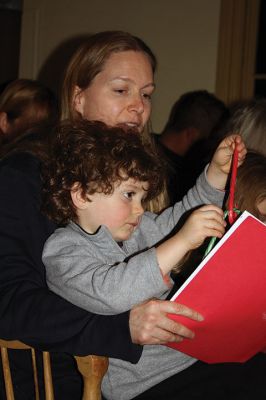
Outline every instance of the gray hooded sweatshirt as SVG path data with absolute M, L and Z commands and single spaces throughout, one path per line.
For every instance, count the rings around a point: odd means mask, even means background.
M 221 207 L 224 196 L 224 192 L 212 188 L 207 181 L 205 170 L 200 176 L 195 185 L 182 200 L 158 215 L 150 212 L 145 212 L 138 227 L 129 239 L 120 245 L 114 241 L 106 226 L 101 226 L 95 234 L 89 234 L 73 222 L 64 228 L 57 229 L 46 242 L 43 253 L 43 261 L 46 267 L 47 275 L 47 283 L 51 290 L 78 306 L 94 313 L 109 315 L 127 311 L 137 304 L 152 297 L 165 298 L 169 292 L 169 287 L 163 279 L 158 263 L 154 246 L 169 234 L 177 224 L 181 216 L 187 211 L 204 204 L 215 204 Z M 129 400 L 169 377 L 187 368 L 197 360 L 182 353 L 162 345 L 145 345 L 139 363 L 134 364 L 116 359 L 109 359 L 109 367 L 102 384 L 102 390 L 105 397 L 109 400 Z

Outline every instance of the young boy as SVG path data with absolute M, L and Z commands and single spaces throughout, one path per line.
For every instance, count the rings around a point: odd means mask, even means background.
M 58 223 L 66 226 L 58 229 L 46 242 L 43 253 L 43 260 L 47 270 L 47 281 L 50 289 L 77 305 L 99 314 L 113 314 L 122 312 L 151 297 L 166 297 L 171 287 L 170 271 L 190 250 L 198 247 L 206 237 L 213 236 L 222 237 L 225 225 L 222 209 L 209 203 L 222 204 L 224 193 L 211 187 L 206 180 L 207 171 L 200 176 L 195 187 L 191 189 L 182 201 L 167 209 L 159 215 L 144 211 L 145 204 L 161 192 L 164 180 L 161 162 L 150 148 L 144 147 L 139 137 L 133 132 L 125 132 L 118 128 L 108 128 L 100 123 L 81 122 L 79 126 L 64 125 L 59 133 L 55 147 L 55 155 L 46 178 L 45 209 L 48 215 Z M 111 360 L 107 376 L 103 384 L 104 395 L 108 398 L 130 398 L 161 380 L 160 374 L 172 375 L 195 362 L 192 358 L 163 346 L 146 346 L 140 362 L 136 365 L 117 360 Z M 214 155 L 214 162 L 224 170 L 227 158 L 229 165 L 234 140 L 227 139 Z M 171 235 L 184 213 L 199 206 L 191 214 L 181 228 Z M 240 158 L 244 159 L 245 151 L 244 146 L 239 139 Z M 137 369 L 137 375 L 142 376 L 142 384 L 138 387 L 135 374 Z M 159 367 L 155 362 L 159 355 L 160 359 Z M 212 182 L 217 177 L 213 173 Z M 212 171 L 213 165 L 208 167 Z

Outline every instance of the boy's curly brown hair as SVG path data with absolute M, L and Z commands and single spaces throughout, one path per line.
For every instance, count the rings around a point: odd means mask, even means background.
M 73 123 L 65 121 L 56 132 L 53 147 L 53 154 L 51 160 L 42 171 L 43 182 L 43 212 L 51 219 L 58 224 L 65 225 L 71 220 L 76 220 L 76 210 L 71 198 L 71 191 L 76 183 L 80 189 L 84 198 L 96 192 L 101 192 L 105 194 L 111 194 L 114 189 L 114 185 L 129 178 L 149 183 L 149 187 L 145 201 L 149 201 L 160 194 L 164 186 L 164 165 L 155 152 L 153 148 L 143 144 L 140 137 L 136 132 L 131 130 L 125 131 L 118 127 L 113 128 L 107 127 L 103 122 L 80 121 Z

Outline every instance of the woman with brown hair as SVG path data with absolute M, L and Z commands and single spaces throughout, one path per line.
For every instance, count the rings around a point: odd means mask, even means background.
M 50 125 L 55 124 L 58 119 L 58 107 L 56 98 L 53 92 L 48 88 L 39 82 L 34 80 L 26 79 L 16 79 L 8 84 L 0 95 L 0 142 L 5 143 L 9 143 L 19 136 L 25 134 L 26 131 L 31 128 L 36 128 L 40 125 L 45 124 Z

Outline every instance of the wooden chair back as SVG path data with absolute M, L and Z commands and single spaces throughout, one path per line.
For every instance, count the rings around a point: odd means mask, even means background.
M 106 357 L 91 355 L 82 357 L 80 356 L 74 356 L 76 360 L 78 369 L 82 376 L 84 384 L 83 389 L 83 395 L 82 400 L 101 400 L 101 385 L 102 379 L 108 368 L 108 358 Z M 35 393 L 35 399 L 39 400 L 40 398 L 38 383 L 36 358 L 35 349 L 17 340 L 9 341 L 1 339 L 0 338 L 1 356 L 6 394 L 7 400 L 15 400 L 11 374 L 8 356 L 8 349 L 31 350 L 33 374 Z M 43 360 L 44 381 L 45 393 L 45 400 L 54 400 L 54 395 L 50 357 L 49 352 L 42 352 Z

